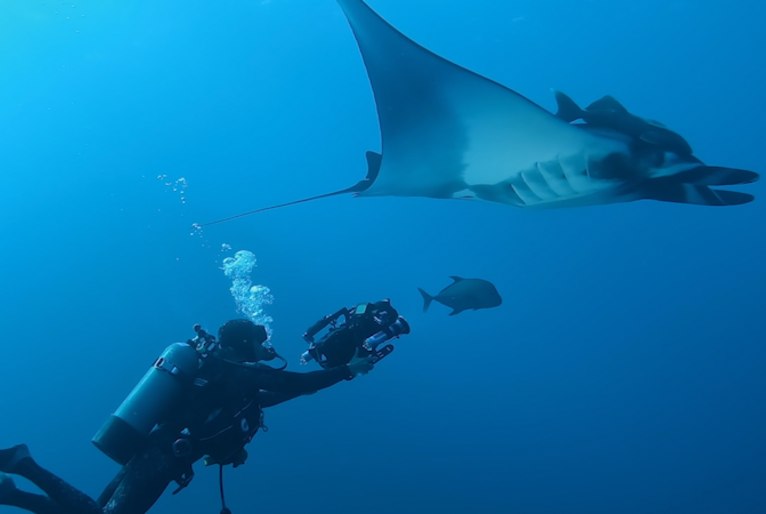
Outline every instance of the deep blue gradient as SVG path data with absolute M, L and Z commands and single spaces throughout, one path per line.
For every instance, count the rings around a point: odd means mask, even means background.
M 191 235 L 191 224 L 349 186 L 365 175 L 364 150 L 380 150 L 373 98 L 359 51 L 340 9 L 332 0 L 287 0 L 226 2 L 5 0 L 0 7 L 0 180 L 3 352 L 0 362 L 0 447 L 25 440 L 38 458 L 91 494 L 97 494 L 118 467 L 89 444 L 90 437 L 168 343 L 189 338 L 195 321 L 213 329 L 236 314 L 221 267 L 225 245 L 253 251 L 260 261 L 253 280 L 273 289 L 274 343 L 297 371 L 305 327 L 341 306 L 389 296 L 414 329 L 370 375 L 272 409 L 265 419 L 271 430 L 255 437 L 248 465 L 227 474 L 227 497 L 234 512 L 337 513 L 751 513 L 766 512 L 766 352 L 765 343 L 766 181 L 742 188 L 758 199 L 743 207 L 713 208 L 647 202 L 544 212 L 488 204 L 408 198 L 334 198 L 245 218 Z M 562 89 L 582 104 L 611 93 L 637 114 L 662 121 L 685 137 L 708 164 L 766 171 L 764 154 L 766 9 L 762 1 L 645 0 L 641 2 L 538 0 L 370 0 L 371 5 L 400 30 L 436 53 L 503 83 L 545 107 L 553 108 L 551 89 Z M 440 304 L 423 313 L 417 286 L 435 293 L 455 274 L 491 279 L 505 298 L 501 308 L 450 316 Z M 193 485 L 179 496 L 164 496 L 153 512 L 218 513 L 217 472 L 200 468 Z M 156 177 L 188 181 L 184 200 Z

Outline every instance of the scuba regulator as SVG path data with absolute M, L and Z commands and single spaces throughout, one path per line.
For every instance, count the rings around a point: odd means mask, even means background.
M 394 338 L 410 333 L 410 326 L 404 317 L 400 316 L 388 298 L 374 303 L 363 303 L 350 308 L 344 307 L 332 314 L 323 317 L 310 327 L 303 336 L 310 348 L 302 354 L 300 361 L 302 365 L 314 360 L 323 368 L 330 368 L 346 364 L 356 355 L 367 355 L 372 357 L 374 364 L 392 352 L 395 347 L 391 344 L 384 344 Z M 325 329 L 328 330 L 316 341 L 316 336 Z

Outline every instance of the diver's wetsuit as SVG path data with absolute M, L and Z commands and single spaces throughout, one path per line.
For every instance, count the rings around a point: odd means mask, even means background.
M 150 444 L 128 462 L 95 501 L 38 464 L 31 458 L 23 459 L 11 469 L 0 470 L 27 478 L 45 492 L 47 496 L 17 490 L 3 497 L 2 504 L 15 506 L 39 514 L 145 514 L 159 498 L 170 483 L 190 471 L 192 463 L 213 452 L 215 442 L 192 445 L 193 449 L 189 454 L 179 458 L 174 455 L 172 445 L 182 428 L 189 428 L 193 437 L 197 427 L 204 432 L 204 423 L 213 411 L 229 412 L 246 402 L 255 404 L 255 410 L 259 415 L 261 406 L 270 406 L 303 394 L 312 393 L 353 377 L 347 366 L 303 373 L 284 371 L 257 364 L 240 364 L 216 359 L 215 364 L 206 371 L 212 387 L 193 392 L 174 414 L 181 418 L 170 420 L 157 428 L 150 437 Z

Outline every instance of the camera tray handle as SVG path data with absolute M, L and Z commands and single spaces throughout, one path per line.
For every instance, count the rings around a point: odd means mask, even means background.
M 375 364 L 387 356 L 394 351 L 394 347 L 392 344 L 388 344 L 376 350 L 376 351 L 371 354 L 372 359 L 372 363 Z
M 314 336 L 325 328 L 331 324 L 335 324 L 340 317 L 344 315 L 347 321 L 350 315 L 348 308 L 344 307 L 333 314 L 325 316 L 318 321 L 313 325 L 304 333 L 303 338 L 307 343 L 314 343 Z

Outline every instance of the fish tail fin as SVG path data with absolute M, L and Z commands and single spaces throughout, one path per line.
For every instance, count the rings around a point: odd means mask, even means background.
M 557 104 L 557 111 L 555 116 L 569 123 L 581 118 L 583 114 L 582 110 L 574 101 L 571 97 L 559 91 L 555 91 L 555 97 Z
M 435 298 L 419 287 L 418 290 L 422 296 L 424 301 L 423 309 L 423 313 L 427 311 L 431 303 L 434 299 Z

